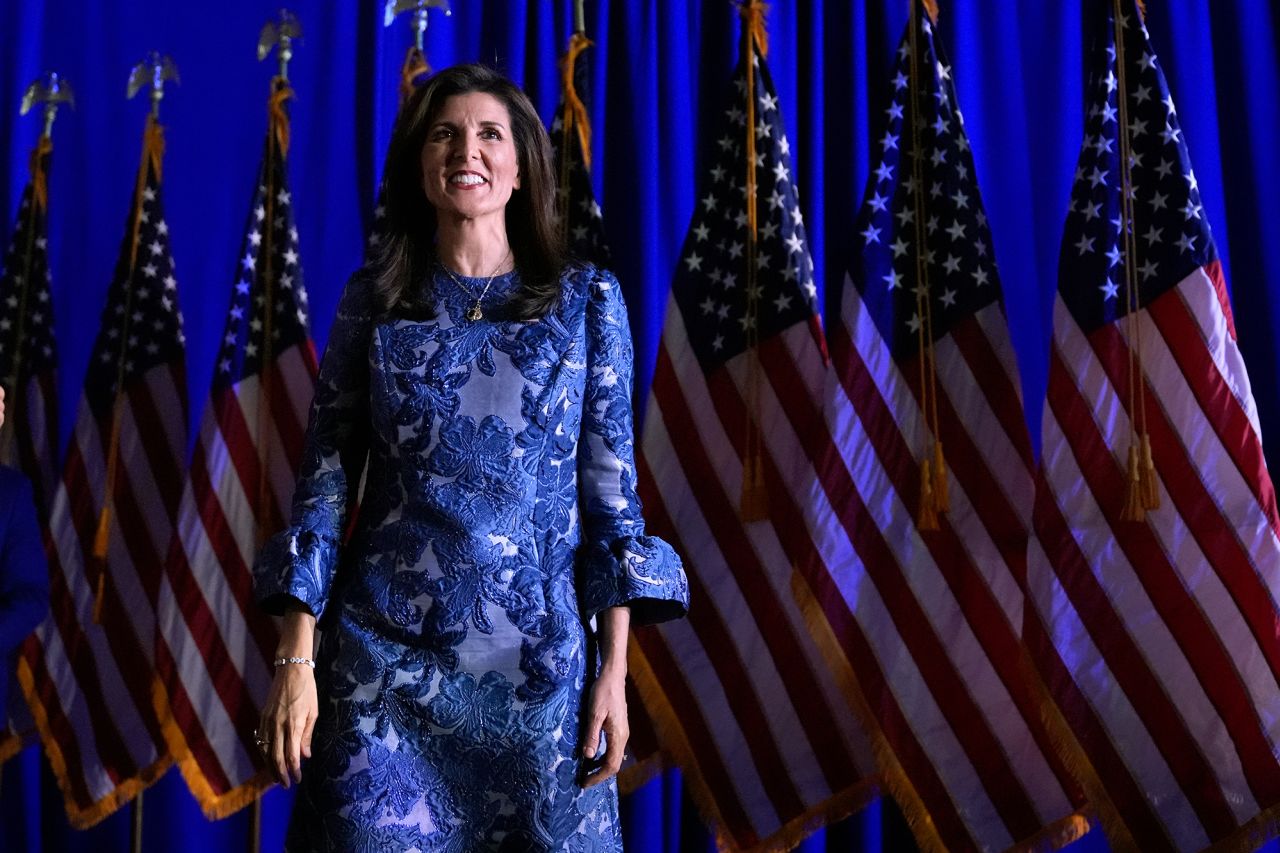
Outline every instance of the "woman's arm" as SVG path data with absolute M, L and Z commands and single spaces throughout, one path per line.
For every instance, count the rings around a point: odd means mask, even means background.
M 259 739 L 269 739 L 270 743 L 263 749 L 275 780 L 286 789 L 301 778 L 301 758 L 310 757 L 312 733 L 318 714 L 318 700 L 314 670 L 306 664 L 284 663 L 275 667 L 275 675 L 265 703 L 258 733 Z M 315 616 L 300 607 L 288 611 L 283 619 L 281 638 L 276 650 L 276 659 L 299 658 L 314 660 Z
M 629 730 L 625 693 L 630 617 L 630 609 L 624 605 L 601 610 L 597 615 L 597 622 L 601 660 L 600 670 L 589 694 L 585 718 L 587 722 L 584 736 L 583 755 L 588 759 L 596 759 L 601 730 L 606 736 L 605 753 L 600 764 L 587 775 L 583 783 L 586 788 L 606 780 L 618 772 L 624 759 Z
M 366 448 L 369 399 L 368 358 L 373 312 L 372 281 L 357 272 L 344 288 L 317 381 L 298 480 L 294 491 L 290 525 L 267 541 L 255 565 L 255 595 L 266 612 L 284 617 L 275 657 L 313 660 L 316 619 L 324 612 L 339 561 L 339 548 L 346 521 L 349 484 L 359 480 Z M 314 669 L 305 664 L 286 663 L 276 667 L 272 684 L 261 712 L 256 739 L 272 774 L 283 787 L 300 779 L 301 758 L 310 756 L 311 733 L 319 710 Z

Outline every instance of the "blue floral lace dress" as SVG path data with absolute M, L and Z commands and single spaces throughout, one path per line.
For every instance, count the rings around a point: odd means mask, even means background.
M 683 616 L 689 589 L 679 559 L 665 542 L 645 535 L 635 488 L 631 399 L 633 356 L 625 308 L 616 278 L 590 267 L 574 265 L 562 278 L 563 296 L 553 313 L 532 323 L 503 319 L 499 305 L 518 284 L 516 273 L 497 278 L 486 297 L 483 320 L 465 318 L 471 299 L 440 271 L 435 278 L 436 317 L 421 321 L 378 316 L 371 278 L 358 272 L 345 288 L 320 372 L 289 528 L 266 544 L 256 567 L 257 598 L 269 612 L 280 613 L 292 595 L 320 617 L 323 631 L 317 670 L 321 709 L 288 833 L 288 850 L 620 851 L 616 785 L 581 786 L 579 710 L 596 663 L 589 622 L 601 608 L 629 604 L 634 625 Z M 352 538 L 339 554 L 348 500 L 367 453 L 367 480 Z M 477 294 L 485 281 L 462 279 Z

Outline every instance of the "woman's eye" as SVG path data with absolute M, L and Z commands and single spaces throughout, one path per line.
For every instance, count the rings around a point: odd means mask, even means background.
M 495 129 L 489 128 L 482 131 L 482 139 L 501 140 L 502 138 L 501 133 Z

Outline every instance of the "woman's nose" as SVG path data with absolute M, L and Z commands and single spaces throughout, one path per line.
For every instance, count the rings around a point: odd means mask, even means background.
M 464 162 L 468 161 L 473 158 L 474 154 L 478 150 L 478 146 L 474 140 L 465 136 L 461 136 L 457 140 L 451 150 L 451 158 Z

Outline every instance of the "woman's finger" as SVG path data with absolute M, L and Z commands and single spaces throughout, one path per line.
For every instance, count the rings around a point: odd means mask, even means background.
M 303 758 L 311 758 L 311 746 L 314 729 L 317 718 L 315 715 L 310 715 L 307 719 L 305 728 L 303 732 L 301 745 Z
M 277 723 L 272 730 L 272 740 L 270 748 L 272 770 L 277 782 L 286 790 L 290 787 L 285 756 L 286 740 L 285 728 L 283 723 Z
M 305 723 L 294 719 L 288 728 L 286 754 L 285 753 L 289 774 L 295 783 L 300 781 L 301 775 L 301 748 Z
M 605 712 L 601 710 L 595 710 L 591 713 L 585 733 L 583 753 L 587 758 L 595 758 L 599 744 L 600 735 L 605 719 Z

